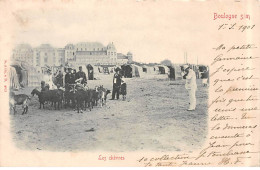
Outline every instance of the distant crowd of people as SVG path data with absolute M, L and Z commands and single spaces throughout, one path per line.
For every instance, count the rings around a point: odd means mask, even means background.
M 52 70 L 47 70 L 47 75 L 46 73 L 44 79 L 41 83 L 42 92 L 49 88 L 54 89 L 52 88 L 56 88 L 52 86 L 56 86 L 58 88 L 63 88 L 64 86 L 65 90 L 67 90 L 69 89 L 69 85 L 72 84 L 78 83 L 79 84 L 85 85 L 87 84 L 87 80 L 85 72 L 82 71 L 82 66 L 80 66 L 78 71 L 77 73 L 75 68 L 74 70 L 70 67 L 66 69 L 65 79 L 61 70 L 57 71 L 59 72 L 54 76 L 52 76 L 51 71 Z M 54 77 L 55 82 L 54 84 L 53 79 Z
M 65 92 L 70 90 L 70 85 L 72 84 L 76 84 L 84 86 L 88 85 L 87 84 L 87 80 L 86 73 L 82 71 L 82 66 L 79 66 L 79 70 L 77 73 L 76 70 L 77 69 L 67 68 L 65 76 L 65 78 L 61 70 L 58 71 L 54 77 L 55 77 L 55 85 L 52 81 L 52 78 L 50 70 L 48 70 L 46 76 L 42 82 L 41 83 L 41 91 L 45 91 L 54 88 L 56 84 L 56 89 L 65 88 Z M 122 94 L 124 101 L 126 98 L 126 85 L 125 80 L 123 80 L 122 76 L 120 73 L 120 68 L 115 68 L 115 73 L 113 77 L 113 83 L 112 98 L 109 100 L 119 99 L 120 94 Z

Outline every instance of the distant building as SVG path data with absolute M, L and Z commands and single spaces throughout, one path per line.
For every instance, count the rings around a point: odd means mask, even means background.
M 64 54 L 65 56 L 64 50 L 59 48 L 60 49 L 53 48 L 51 45 L 47 44 L 43 44 L 38 47 L 34 48 L 34 59 L 33 66 L 40 66 L 42 67 L 46 65 L 51 66 L 59 66 L 64 63 L 62 63 L 64 59 Z
M 68 62 L 68 60 L 74 60 L 75 59 L 76 49 L 74 45 L 72 44 L 68 44 L 66 45 L 64 51 L 65 49 L 64 53 L 65 51 L 64 56 L 65 62 Z
M 13 50 L 12 59 L 15 60 L 24 61 L 28 63 L 33 63 L 33 48 L 28 44 L 20 44 L 16 46 Z
M 59 66 L 64 66 L 65 64 L 65 49 L 63 48 L 57 48 L 59 49 L 55 49 L 56 55 L 54 56 L 57 56 L 57 61 L 56 65 Z
M 57 66 L 74 65 L 74 66 L 87 64 L 96 65 L 120 65 L 132 62 L 133 57 L 131 52 L 129 52 L 125 55 L 121 53 L 117 53 L 117 50 L 113 42 L 110 43 L 106 46 L 99 42 L 83 42 L 75 44 L 68 44 L 63 48 L 55 48 L 48 44 L 43 44 L 38 47 L 34 48 L 27 44 L 21 44 L 16 47 L 13 51 L 12 59 L 17 60 L 25 61 L 34 66 L 38 66 L 43 67 L 46 65 L 51 66 Z
M 133 54 L 130 52 L 127 53 L 128 62 L 131 63 L 133 62 Z
M 117 58 L 116 48 L 115 47 L 113 43 L 109 43 L 106 47 L 102 44 L 98 42 L 82 42 L 84 43 L 79 43 L 75 45 L 75 49 L 76 49 L 74 58 L 70 60 L 67 61 L 70 63 L 76 65 L 82 65 L 82 63 L 86 64 L 101 65 L 111 65 L 116 64 Z
M 127 56 L 121 53 L 117 53 L 117 61 L 118 65 L 122 65 L 128 63 L 128 61 L 129 61 Z

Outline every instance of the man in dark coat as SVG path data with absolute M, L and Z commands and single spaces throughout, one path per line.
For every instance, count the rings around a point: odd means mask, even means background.
M 76 78 L 75 79 L 83 78 L 81 79 L 83 80 L 79 83 L 83 84 L 87 84 L 86 74 L 82 71 L 82 65 L 81 67 L 80 65 L 79 70 L 76 74 Z
M 74 100 L 70 98 L 74 96 L 70 96 L 69 91 L 70 91 L 70 87 L 69 84 L 75 84 L 75 77 L 73 73 L 72 72 L 72 68 L 68 68 L 68 72 L 65 76 L 65 97 L 67 101 L 66 101 L 67 103 L 66 104 L 67 106 L 70 102 L 71 99 L 72 101 L 72 107 L 75 107 L 75 100 Z
M 119 98 L 120 88 L 122 80 L 122 77 L 119 72 L 121 70 L 118 68 L 117 67 L 115 71 L 117 72 L 114 74 L 113 80 L 113 84 L 112 99 L 110 100 L 114 100 L 115 98 L 115 94 L 116 96 L 118 101 Z
M 63 86 L 63 74 L 60 69 L 58 73 L 56 76 L 56 80 L 57 84 L 59 84 L 62 88 Z
M 75 84 L 75 77 L 71 71 L 72 71 L 72 68 L 68 68 L 68 72 L 65 76 L 65 89 L 67 85 L 70 84 Z

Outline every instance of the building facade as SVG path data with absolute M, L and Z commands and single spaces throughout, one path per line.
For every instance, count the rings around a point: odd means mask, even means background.
M 79 43 L 75 45 L 76 51 L 76 53 L 74 61 L 70 61 L 70 62 L 74 62 L 74 64 L 79 65 L 83 63 L 85 64 L 102 65 L 111 65 L 116 63 L 117 56 L 116 55 L 116 49 L 112 42 L 107 45 L 109 46 L 104 46 L 104 45 L 98 42 L 82 42 L 84 43 Z
M 25 61 L 29 63 L 34 66 L 38 66 L 42 67 L 46 66 L 60 66 L 71 65 L 75 66 L 87 64 L 96 65 L 107 65 L 105 66 L 114 65 L 120 65 L 132 62 L 132 53 L 128 52 L 127 55 L 122 54 L 117 52 L 117 50 L 113 42 L 110 43 L 106 46 L 99 42 L 83 42 L 75 44 L 68 44 L 63 48 L 55 48 L 48 44 L 43 44 L 38 47 L 34 48 L 27 44 L 21 44 L 16 47 L 13 51 L 12 59 L 17 60 Z
M 34 48 L 33 53 L 34 53 L 33 58 L 33 66 L 39 66 L 43 67 L 47 65 L 48 66 L 59 66 L 63 64 L 62 61 L 63 63 L 65 52 L 64 54 L 64 49 L 59 48 L 57 49 L 48 44 L 43 44 L 38 47 Z
M 33 48 L 28 44 L 20 44 L 14 48 L 13 51 L 12 56 L 12 60 L 15 60 L 24 61 L 28 63 L 33 63 Z

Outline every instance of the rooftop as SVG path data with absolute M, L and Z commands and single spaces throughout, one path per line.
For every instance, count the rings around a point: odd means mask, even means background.
M 127 59 L 129 58 L 125 55 L 121 53 L 117 53 L 117 59 Z

